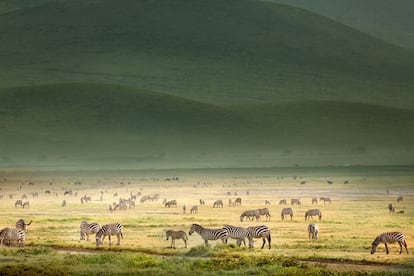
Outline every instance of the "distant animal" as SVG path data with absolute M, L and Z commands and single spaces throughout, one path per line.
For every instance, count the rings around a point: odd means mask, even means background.
M 192 206 L 190 210 L 190 214 L 198 214 L 198 206 L 194 205 L 195 206 Z
M 242 203 L 242 199 L 239 197 L 237 198 L 236 198 L 235 202 L 235 206 L 239 205 L 239 207 Z
M 265 200 L 265 205 L 271 205 L 271 202 L 269 200 Z
M 301 205 L 300 199 L 298 198 L 292 198 L 291 201 L 291 205 L 295 205 L 296 204 L 297 205 Z
M 281 212 L 281 216 L 282 222 L 285 218 L 285 216 L 290 215 L 292 221 L 293 216 L 293 212 L 292 208 L 288 207 L 290 208 L 283 208 Z
M 312 210 L 308 210 L 305 214 L 305 220 L 308 220 L 309 218 L 309 217 L 313 219 L 313 216 L 318 216 L 320 221 L 322 217 L 322 214 L 320 210 L 318 209 L 310 209 Z
M 23 203 L 22 200 L 16 200 L 15 203 L 15 207 L 19 206 L 22 207 L 23 207 Z
M 313 240 L 317 240 L 318 238 L 319 228 L 317 224 L 313 223 L 309 224 L 307 228 L 308 232 L 308 237 L 309 241 Z
M 312 205 L 316 204 L 317 206 L 318 200 L 316 197 L 313 197 L 312 200 Z
M 63 200 L 62 203 L 61 207 L 62 205 L 62 207 L 66 207 L 67 202 L 65 201 L 67 200 Z
M 257 210 L 248 210 L 243 212 L 240 216 L 240 221 L 242 222 L 245 217 L 246 217 L 250 220 L 256 218 L 256 221 L 259 220 L 260 216 L 260 212 L 256 209 Z
M 377 248 L 380 243 L 384 243 L 386 251 L 386 254 L 389 254 L 389 251 L 387 243 L 393 243 L 398 242 L 399 246 L 400 246 L 400 250 L 399 254 L 403 253 L 402 252 L 402 246 L 404 246 L 406 250 L 407 254 L 408 254 L 407 244 L 405 240 L 404 234 L 401 232 L 384 232 L 376 237 L 372 244 L 371 254 L 375 253 Z
M 331 204 L 332 202 L 330 198 L 328 197 L 320 197 L 320 200 L 318 201 L 323 201 L 325 205 L 327 203 Z
M 170 237 L 171 239 L 171 248 L 175 248 L 175 240 L 177 239 L 181 239 L 183 240 L 185 244 L 185 248 L 187 248 L 187 243 L 188 239 L 187 234 L 183 231 L 179 231 L 167 230 L 166 233 L 166 240 L 168 241 Z
M 399 196 L 397 199 L 397 201 L 398 203 L 403 201 L 403 196 Z
M 213 208 L 223 208 L 223 201 L 221 200 L 216 200 L 213 204 Z
M 287 205 L 287 203 L 286 199 L 283 199 L 279 201 L 279 205 L 283 205 L 281 204 L 286 205 Z
M 259 208 L 258 211 L 259 211 L 259 215 L 262 216 L 266 216 L 266 221 L 270 220 L 270 218 L 271 216 L 268 208 Z
M 173 206 L 177 207 L 177 201 L 175 200 L 171 200 L 165 203 L 165 207 L 168 207 L 169 208 Z
M 30 203 L 31 202 L 27 201 L 25 202 L 24 202 L 22 206 L 24 207 L 22 208 L 27 208 L 25 207 L 29 208 L 30 204 Z

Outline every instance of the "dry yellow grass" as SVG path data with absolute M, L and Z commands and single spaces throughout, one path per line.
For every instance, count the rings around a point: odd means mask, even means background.
M 132 249 L 139 247 L 169 253 L 170 241 L 165 241 L 165 230 L 170 229 L 188 232 L 192 223 L 197 223 L 210 228 L 219 228 L 226 224 L 245 226 L 264 224 L 270 227 L 272 232 L 272 249 L 260 249 L 262 241 L 256 239 L 254 252 L 249 251 L 245 253 L 252 254 L 269 253 L 288 256 L 338 258 L 361 260 L 386 260 L 409 263 L 413 261 L 414 245 L 414 177 L 401 175 L 387 176 L 323 176 L 310 174 L 309 176 L 295 177 L 280 174 L 256 175 L 252 172 L 242 175 L 220 173 L 216 174 L 198 172 L 197 174 L 183 173 L 178 181 L 165 180 L 169 177 L 162 174 L 153 176 L 139 174 L 123 176 L 118 173 L 114 176 L 100 176 L 94 173 L 78 176 L 74 173 L 47 173 L 34 175 L 6 172 L 1 183 L 0 216 L 0 228 L 13 225 L 20 218 L 33 222 L 29 227 L 26 246 L 51 245 L 69 247 L 95 248 L 93 235 L 89 241 L 79 241 L 79 225 L 82 220 L 103 224 L 117 222 L 124 224 L 124 238 L 121 242 L 121 248 Z M 410 255 L 398 254 L 398 244 L 390 245 L 390 254 L 386 255 L 382 244 L 375 255 L 370 255 L 370 246 L 376 235 L 386 231 L 401 231 L 405 233 Z M 138 196 L 135 208 L 113 213 L 108 212 L 108 205 L 139 192 L 145 195 L 160 194 L 159 201 L 140 203 Z M 320 229 L 319 241 L 308 242 L 306 227 L 309 222 L 304 219 L 305 211 L 312 208 L 320 208 L 323 215 L 321 222 L 314 218 Z M 268 207 L 272 216 L 270 221 L 248 221 L 240 222 L 240 215 L 244 210 Z M 300 198 L 302 205 L 292 207 L 294 211 L 293 220 L 282 221 L 280 215 L 281 208 L 290 206 L 290 198 Z M 184 249 L 184 243 L 178 239 L 176 252 L 181 252 L 204 243 L 199 234 L 195 233 L 189 237 L 188 249 Z M 25 193 L 31 206 L 25 209 L 13 206 L 16 199 L 21 199 Z M 165 208 L 162 203 L 164 198 L 177 200 L 178 208 Z M 405 214 L 401 215 L 388 213 L 387 205 L 393 203 L 397 211 L 404 210 Z M 229 207 L 228 200 L 242 197 L 242 206 Z M 224 203 L 224 208 L 212 208 L 213 202 L 221 198 Z M 80 197 L 84 195 L 90 195 L 93 202 L 81 204 Z M 318 201 L 321 196 L 331 197 L 332 204 L 324 204 Z M 198 205 L 198 214 L 189 214 L 192 205 Z M 63 195 L 66 190 L 77 192 L 77 196 Z M 279 199 L 287 199 L 288 206 L 278 205 Z M 404 195 L 404 201 L 398 204 L 396 200 L 399 195 Z M 318 197 L 317 207 L 311 203 L 312 197 Z M 204 199 L 207 204 L 199 206 L 199 199 Z M 68 202 L 66 207 L 60 206 L 64 199 Z M 32 199 L 32 192 L 37 192 L 39 196 Z M 270 206 L 265 206 L 265 200 L 272 201 Z M 182 205 L 187 206 L 187 213 L 183 213 Z M 211 241 L 212 246 L 222 241 Z M 103 247 L 108 248 L 107 238 Z M 9 199 L 9 194 L 16 194 L 13 198 Z M 51 195 L 45 194 L 46 189 L 50 191 Z M 75 181 L 81 181 L 81 185 L 76 185 Z M 333 184 L 326 184 L 329 179 Z M 343 184 L 346 179 L 350 184 Z M 234 240 L 228 242 L 235 244 Z

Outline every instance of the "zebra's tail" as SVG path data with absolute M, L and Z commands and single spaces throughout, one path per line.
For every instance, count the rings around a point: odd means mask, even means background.
M 25 225 L 30 225 L 32 223 L 32 219 L 30 222 L 26 224 L 25 222 Z

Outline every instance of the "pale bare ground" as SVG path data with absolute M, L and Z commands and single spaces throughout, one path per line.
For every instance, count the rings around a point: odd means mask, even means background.
M 375 265 L 365 265 L 364 261 L 384 262 L 395 266 L 386 266 L 392 269 L 402 263 L 413 262 L 414 228 L 414 177 L 405 175 L 391 176 L 347 176 L 311 174 L 306 176 L 295 176 L 284 174 L 235 174 L 188 173 L 174 175 L 168 174 L 123 175 L 119 172 L 114 176 L 106 174 L 102 176 L 96 174 L 56 173 L 31 174 L 25 173 L 3 172 L 0 194 L 4 195 L 0 202 L 0 228 L 13 225 L 20 217 L 32 222 L 25 246 L 34 246 L 51 244 L 65 248 L 82 248 L 78 251 L 95 249 L 94 236 L 88 241 L 79 241 L 79 225 L 82 220 L 95 221 L 101 224 L 119 222 L 124 225 L 124 237 L 120 247 L 126 250 L 145 248 L 170 254 L 170 241 L 165 241 L 165 231 L 169 229 L 189 231 L 191 223 L 197 223 L 209 228 L 221 228 L 225 223 L 239 226 L 268 225 L 272 232 L 272 249 L 260 249 L 262 241 L 256 240 L 254 250 L 246 250 L 246 254 L 273 254 L 303 258 L 328 259 L 345 260 L 337 265 L 343 268 L 357 266 L 361 269 L 375 269 Z M 370 255 L 371 244 L 376 236 L 384 231 L 402 231 L 406 236 L 410 254 L 398 254 L 399 248 L 396 244 L 390 245 L 390 254 L 386 256 L 383 244 L 379 246 L 376 254 Z M 310 220 L 319 224 L 320 232 L 319 241 L 309 242 L 306 229 L 309 222 L 304 219 L 305 211 L 314 208 L 319 208 L 323 215 L 322 220 Z M 268 207 L 272 216 L 268 222 L 263 216 L 260 221 L 240 221 L 240 215 L 244 210 Z M 108 211 L 109 204 L 138 193 L 136 207 L 114 213 Z M 185 252 L 205 242 L 195 233 L 190 236 L 187 250 L 181 240 L 177 240 L 175 252 Z M 283 207 L 292 207 L 294 211 L 293 220 L 281 221 L 280 212 Z M 25 193 L 30 204 L 29 208 L 14 207 L 15 200 L 22 198 Z M 141 196 L 159 194 L 158 201 L 139 203 Z M 178 208 L 165 208 L 162 203 L 164 198 L 168 200 L 177 199 Z M 229 199 L 234 200 L 238 197 L 242 198 L 242 206 L 229 207 Z M 402 215 L 389 213 L 387 205 L 393 203 L 397 211 L 404 210 Z M 90 195 L 93 202 L 81 204 L 80 198 L 84 195 Z M 224 208 L 213 208 L 213 201 L 223 199 Z M 300 198 L 301 206 L 290 206 L 291 198 Z M 322 196 L 332 198 L 332 204 L 325 204 L 318 199 Z M 198 205 L 198 214 L 189 214 L 190 208 Z M 77 196 L 63 195 L 68 189 L 77 192 Z M 331 266 L 336 262 L 319 261 L 322 265 Z M 313 196 L 318 198 L 317 206 L 310 203 Z M 282 199 L 287 199 L 287 206 L 277 204 Z M 401 195 L 405 198 L 399 204 L 396 198 Z M 67 201 L 67 207 L 60 206 L 63 200 Z M 222 241 L 210 241 L 213 246 Z M 198 204 L 200 199 L 205 201 L 205 205 Z M 271 205 L 265 205 L 265 200 L 271 201 Z M 186 213 L 182 212 L 184 204 L 187 208 Z M 31 197 L 34 192 L 38 193 L 38 197 Z M 175 176 L 179 177 L 178 181 L 171 180 Z M 106 239 L 104 247 L 109 247 Z M 346 260 L 356 260 L 354 264 Z

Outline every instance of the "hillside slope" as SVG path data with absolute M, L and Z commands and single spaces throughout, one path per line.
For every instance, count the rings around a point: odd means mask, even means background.
M 386 107 L 347 102 L 308 101 L 259 105 L 239 106 L 233 109 L 216 106 L 154 92 L 119 86 L 88 83 L 70 83 L 66 84 L 0 89 L 0 129 L 2 133 L 0 137 L 0 167 L 30 166 L 103 167 L 151 168 L 168 167 L 221 167 L 317 165 L 380 164 L 411 164 L 414 151 L 413 111 Z
M 0 32 L 2 36 L 0 47 L 0 81 L 2 87 L 67 82 L 103 82 L 162 92 L 211 103 L 228 104 L 241 103 L 314 99 L 339 101 L 343 100 L 395 106 L 408 106 L 407 102 L 414 100 L 411 92 L 414 86 L 411 74 L 414 68 L 413 53 L 385 43 L 328 19 L 296 8 L 259 1 L 250 0 L 208 1 L 148 0 L 134 1 L 130 0 L 112 1 L 73 0 L 47 3 L 41 6 L 18 10 L 0 15 Z

